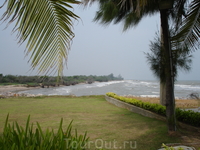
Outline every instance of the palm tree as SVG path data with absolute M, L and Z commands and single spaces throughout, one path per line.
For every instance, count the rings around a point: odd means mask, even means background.
M 161 34 L 163 54 L 164 57 L 162 57 L 167 63 L 164 65 L 166 66 L 164 70 L 165 76 L 166 90 L 165 88 L 166 95 L 165 99 L 166 103 L 166 107 L 167 125 L 169 131 L 176 131 L 175 118 L 175 111 L 174 90 L 173 67 L 171 46 L 172 48 L 177 42 L 181 42 L 180 38 L 181 34 L 185 33 L 183 29 L 179 30 L 184 15 L 187 16 L 187 12 L 185 11 L 187 0 L 151 0 L 153 1 L 147 0 L 90 0 L 84 0 L 84 4 L 87 5 L 92 3 L 96 1 L 99 3 L 99 9 L 97 12 L 94 20 L 106 25 L 112 22 L 115 23 L 124 22 L 124 31 L 131 27 L 137 25 L 143 17 L 148 15 L 152 15 L 156 13 L 160 13 L 161 26 L 161 30 L 162 34 Z M 177 33 L 181 33 L 174 39 L 173 45 L 171 45 L 169 33 L 169 17 L 175 24 L 175 28 L 177 29 Z M 193 0 L 191 3 L 195 2 L 199 4 L 197 0 Z M 199 26 L 197 29 L 198 36 L 199 38 Z M 190 11 L 191 11 L 195 8 L 192 7 Z M 195 26 L 192 26 L 191 30 L 195 30 L 192 28 Z M 199 25 L 197 21 L 195 24 Z M 199 16 L 198 18 L 195 20 L 199 20 Z M 199 13 L 198 10 L 197 17 Z
M 4 4 L 0 8 L 7 5 L 6 11 L 2 16 L 0 20 L 6 22 L 7 22 L 7 26 L 11 23 L 15 23 L 14 27 L 13 32 L 17 31 L 18 41 L 20 44 L 27 40 L 26 51 L 27 53 L 31 53 L 30 57 L 32 69 L 38 68 L 38 73 L 43 73 L 47 74 L 51 71 L 54 71 L 58 73 L 58 77 L 62 75 L 64 62 L 66 62 L 69 48 L 70 50 L 71 41 L 75 35 L 72 31 L 72 25 L 73 27 L 72 19 L 78 19 L 79 17 L 73 13 L 70 9 L 74 8 L 69 4 L 80 4 L 80 2 L 76 0 L 27 0 L 5 0 Z
M 166 65 L 165 59 L 162 59 L 162 53 L 161 40 L 157 33 L 156 36 L 156 37 L 153 42 L 152 40 L 150 44 L 150 49 L 151 53 L 145 53 L 147 60 L 147 61 L 150 66 L 151 71 L 152 70 L 154 75 L 160 80 L 160 103 L 165 106 L 166 105 L 165 98 L 165 90 L 164 90 L 166 85 L 165 82 L 165 71 L 164 73 L 165 63 Z M 177 45 L 177 49 L 173 49 L 172 52 L 173 69 L 173 73 L 174 81 L 178 80 L 177 79 L 178 74 L 178 70 L 181 70 L 186 72 L 190 71 L 191 67 L 192 59 L 192 54 L 191 56 L 188 52 L 187 53 L 188 49 L 184 50 L 184 51 L 178 48 L 181 46 Z M 172 34 L 172 32 L 169 33 Z

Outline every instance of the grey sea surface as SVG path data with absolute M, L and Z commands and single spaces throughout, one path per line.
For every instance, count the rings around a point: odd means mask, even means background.
M 119 95 L 125 96 L 126 95 L 130 95 L 144 97 L 159 97 L 159 93 L 160 87 L 159 81 L 136 80 L 135 80 L 125 80 L 121 81 L 100 82 L 95 82 L 91 84 L 80 84 L 68 86 L 53 87 L 47 88 L 42 88 L 17 92 L 20 93 L 39 95 L 73 95 L 77 96 L 94 95 L 104 95 L 108 92 L 113 92 Z M 191 93 L 195 93 L 200 94 L 200 81 L 179 81 L 175 83 L 175 97 L 181 99 L 187 99 Z M 200 108 L 192 108 L 194 109 L 189 109 L 196 112 L 200 112 Z
M 159 92 L 160 88 L 159 81 L 137 80 L 123 80 L 121 81 L 100 82 L 95 82 L 91 84 L 80 84 L 68 86 L 53 87 L 47 88 L 42 88 L 18 92 L 18 93 L 22 93 L 38 95 L 73 95 L 77 96 L 92 95 L 104 95 L 108 92 L 113 92 L 119 95 L 131 95 L 145 97 L 159 97 Z M 179 81 L 175 83 L 175 97 L 178 98 L 188 98 L 188 95 L 192 93 L 196 93 L 200 94 L 200 81 Z

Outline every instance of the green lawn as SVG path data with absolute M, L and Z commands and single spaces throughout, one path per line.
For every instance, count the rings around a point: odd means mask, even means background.
M 73 97 L 62 97 L 56 96 L 54 97 L 47 97 L 25 98 L 16 98 L 0 99 L 0 133 L 2 133 L 5 120 L 8 113 L 10 113 L 9 122 L 16 121 L 21 125 L 25 127 L 26 120 L 29 114 L 31 117 L 31 122 L 35 123 L 36 121 L 39 122 L 43 129 L 50 128 L 57 129 L 59 125 L 61 117 L 64 120 L 63 128 L 67 127 L 71 120 L 73 120 L 73 128 L 78 130 L 78 134 L 83 134 L 86 130 L 90 139 L 90 143 L 91 149 L 100 148 L 102 145 L 104 149 L 120 149 L 129 150 L 133 149 L 142 150 L 154 150 L 159 149 L 162 143 L 175 143 L 180 142 L 179 136 L 168 136 L 167 130 L 166 123 L 158 120 L 145 117 L 131 112 L 125 109 L 119 108 L 107 102 L 104 98 L 104 96 L 95 96 Z

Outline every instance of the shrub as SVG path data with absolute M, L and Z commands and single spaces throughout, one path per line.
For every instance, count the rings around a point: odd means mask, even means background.
M 191 110 L 184 110 L 177 108 L 176 111 L 176 116 L 177 120 L 178 120 L 185 123 L 190 124 L 194 126 L 200 127 L 200 114 L 199 112 L 195 112 Z
M 86 138 L 86 131 L 84 135 L 79 135 L 77 134 L 77 130 L 75 130 L 75 135 L 72 135 L 71 130 L 72 132 L 72 120 L 68 126 L 66 131 L 64 132 L 62 128 L 63 119 L 61 119 L 59 127 L 57 133 L 54 133 L 54 129 L 51 130 L 47 129 L 44 133 L 41 128 L 38 122 L 35 131 L 33 131 L 33 124 L 30 125 L 30 115 L 28 118 L 26 123 L 26 127 L 24 129 L 21 125 L 20 127 L 16 121 L 12 125 L 8 123 L 8 119 L 9 115 L 7 115 L 7 116 L 4 128 L 3 134 L 0 138 L 0 149 L 3 150 L 84 150 L 86 144 L 88 140 L 88 138 Z
M 114 98 L 125 102 L 136 106 L 153 112 L 159 114 L 163 116 L 166 116 L 166 107 L 159 104 L 154 104 L 147 102 L 143 102 L 140 100 L 129 98 L 123 97 L 111 92 L 105 94 L 108 96 Z M 195 112 L 191 110 L 184 110 L 177 108 L 176 109 L 176 117 L 178 121 L 188 124 L 193 126 L 200 127 L 200 114 L 199 112 Z
M 143 102 L 140 100 L 135 99 L 131 98 L 128 98 L 116 95 L 115 93 L 110 92 L 105 94 L 108 95 L 106 96 L 112 97 L 114 98 L 125 102 L 136 106 L 150 111 L 157 113 L 164 116 L 166 115 L 166 110 L 165 106 L 163 106 L 158 104 L 154 104 L 147 102 Z

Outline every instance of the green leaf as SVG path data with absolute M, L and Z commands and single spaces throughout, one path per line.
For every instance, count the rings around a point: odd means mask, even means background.
M 177 35 L 173 37 L 173 42 L 176 43 L 177 41 L 181 43 L 182 43 L 182 48 L 188 47 L 194 50 L 198 50 L 200 47 L 199 38 L 200 40 L 200 1 L 198 0 L 192 0 L 189 6 L 188 13 L 187 13 L 185 18 L 183 18 L 182 24 L 180 29 Z
M 5 6 L 7 3 L 7 8 L 6 12 L 2 16 L 1 20 L 8 21 L 8 25 L 14 22 L 15 24 L 13 31 L 17 31 L 17 36 L 20 44 L 27 40 L 26 50 L 27 54 L 31 53 L 30 58 L 32 69 L 38 68 L 38 73 L 43 73 L 47 74 L 51 71 L 56 71 L 58 74 L 58 76 L 62 76 L 63 67 L 66 62 L 68 54 L 74 34 L 72 31 L 73 23 L 73 19 L 78 19 L 79 17 L 70 10 L 74 7 L 68 4 L 80 4 L 80 1 L 74 0 L 19 0 L 9 0 L 5 2 Z
M 38 129 L 35 130 L 38 132 L 38 136 L 41 135 L 42 139 L 43 140 L 44 140 L 44 136 L 43 132 L 39 123 L 37 121 L 37 125 Z

